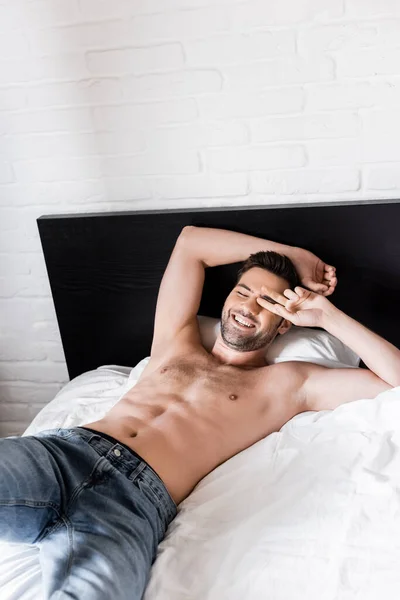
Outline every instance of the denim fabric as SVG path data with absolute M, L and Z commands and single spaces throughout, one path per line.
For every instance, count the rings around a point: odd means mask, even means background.
M 81 428 L 47 430 L 33 436 L 4 438 L 0 440 L 0 540 L 38 545 L 43 576 L 43 595 L 45 599 L 58 600 L 138 600 L 142 598 L 156 554 L 158 545 L 165 535 L 168 526 L 177 514 L 177 507 L 160 478 L 145 462 L 121 445 Z

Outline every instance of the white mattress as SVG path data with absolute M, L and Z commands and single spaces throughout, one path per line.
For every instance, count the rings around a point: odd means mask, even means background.
M 277 433 L 272 434 L 224 463 L 202 480 L 191 494 L 179 507 L 179 511 L 159 549 L 144 600 L 297 600 L 302 597 L 311 600 L 375 600 L 382 598 L 389 600 L 400 597 L 400 408 L 400 387 L 380 394 L 375 400 L 360 400 L 341 406 L 334 411 L 310 412 L 296 416 Z M 104 368 L 85 374 L 68 384 L 31 424 L 26 433 L 54 427 L 70 427 L 101 417 L 136 380 L 146 363 L 146 358 L 130 373 Z M 40 567 L 36 547 L 2 544 L 0 548 L 0 600 L 41 600 Z

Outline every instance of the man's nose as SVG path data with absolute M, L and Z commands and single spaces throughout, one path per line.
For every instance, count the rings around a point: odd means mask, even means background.
M 257 301 L 257 296 L 253 296 L 246 298 L 246 302 L 244 303 L 247 310 L 252 314 L 256 316 L 257 315 L 261 312 L 262 308 L 263 307 L 259 305 Z

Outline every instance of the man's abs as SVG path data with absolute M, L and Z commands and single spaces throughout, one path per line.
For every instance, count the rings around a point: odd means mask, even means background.
M 208 353 L 204 352 L 196 356 L 177 356 L 145 371 L 137 384 L 100 420 L 84 425 L 98 431 L 108 434 L 135 451 L 150 465 L 163 481 L 174 501 L 178 504 L 187 497 L 199 481 L 219 465 L 272 432 L 280 429 L 283 424 L 298 412 L 289 392 L 287 378 L 283 376 L 282 367 L 278 375 L 277 365 L 258 369 L 246 370 L 219 364 Z

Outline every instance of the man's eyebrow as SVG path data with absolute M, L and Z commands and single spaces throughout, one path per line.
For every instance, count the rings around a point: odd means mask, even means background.
M 262 298 L 273 304 L 276 304 L 277 302 L 268 296 L 266 295 L 261 295 Z M 252 291 L 247 285 L 241 283 L 237 284 L 237 287 L 240 287 L 239 286 L 244 288 L 252 293 L 253 293 L 253 289 Z
M 247 285 L 241 283 L 237 284 L 237 287 L 239 287 L 239 286 L 244 288 L 252 293 L 253 293 L 253 289 L 252 291 Z

